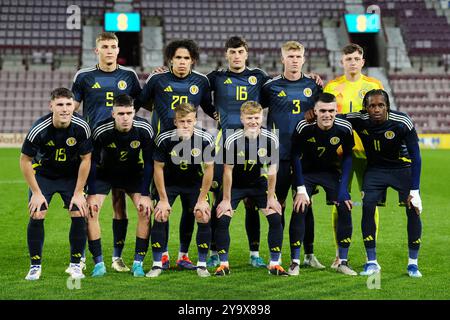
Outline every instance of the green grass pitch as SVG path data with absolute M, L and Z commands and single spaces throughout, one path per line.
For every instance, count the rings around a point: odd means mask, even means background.
M 248 263 L 248 247 L 243 221 L 244 215 L 242 204 L 236 212 L 231 225 L 230 276 L 222 278 L 199 278 L 195 272 L 171 270 L 154 279 L 143 278 L 135 279 L 129 274 L 114 273 L 110 268 L 112 248 L 111 201 L 107 199 L 101 215 L 103 249 L 108 272 L 104 278 L 90 278 L 93 265 L 88 252 L 87 278 L 81 281 L 80 290 L 70 290 L 67 285 L 67 276 L 64 272 L 69 260 L 68 232 L 70 220 L 58 195 L 52 200 L 45 224 L 45 241 L 43 253 L 43 273 L 40 281 L 30 282 L 24 280 L 29 266 L 26 239 L 26 230 L 28 221 L 27 206 L 27 188 L 19 169 L 19 149 L 0 149 L 0 231 L 0 299 L 155 299 L 159 300 L 198 299 L 262 299 L 266 300 L 339 299 L 450 299 L 450 274 L 448 270 L 450 259 L 450 203 L 448 194 L 450 151 L 422 151 L 423 164 L 421 188 L 424 210 L 422 215 L 423 227 L 422 247 L 419 256 L 419 267 L 424 276 L 420 279 L 409 278 L 406 273 L 407 252 L 406 216 L 403 208 L 397 207 L 397 194 L 391 189 L 388 194 L 388 206 L 380 209 L 380 230 L 378 242 L 378 260 L 382 267 L 379 289 L 368 289 L 365 276 L 350 277 L 338 274 L 329 268 L 335 253 L 331 229 L 331 208 L 324 206 L 324 192 L 314 198 L 314 211 L 316 224 L 315 254 L 328 269 L 322 271 L 302 269 L 299 277 L 278 278 L 268 275 L 266 270 L 252 268 Z M 361 205 L 353 209 L 353 241 L 350 251 L 350 263 L 358 273 L 366 259 L 360 231 Z M 128 200 L 129 226 L 124 255 L 125 262 L 131 265 L 134 251 L 136 213 Z M 171 217 L 169 249 L 172 267 L 177 254 L 179 207 L 178 201 Z M 261 215 L 261 254 L 267 261 L 267 223 Z M 286 227 L 283 246 L 283 266 L 287 268 L 289 261 L 288 231 Z M 144 263 L 146 272 L 152 264 L 150 251 Z M 192 241 L 190 257 L 195 261 L 197 254 Z M 353 192 L 353 201 L 360 201 L 359 193 Z M 358 190 L 355 184 L 352 190 Z

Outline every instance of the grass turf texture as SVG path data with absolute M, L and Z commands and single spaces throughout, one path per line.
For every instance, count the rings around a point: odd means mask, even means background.
M 104 278 L 90 278 L 93 265 L 90 253 L 87 251 L 88 266 L 80 290 L 68 290 L 66 282 L 68 278 L 64 271 L 69 261 L 69 250 L 68 235 L 70 220 L 59 196 L 53 198 L 45 223 L 45 240 L 43 254 L 43 274 L 39 281 L 32 282 L 24 280 L 29 264 L 26 236 L 28 219 L 27 208 L 27 188 L 19 169 L 19 149 L 0 149 L 0 210 L 1 214 L 0 235 L 0 299 L 157 299 L 166 300 L 189 299 L 269 299 L 279 299 L 293 300 L 302 299 L 450 299 L 450 274 L 447 268 L 450 260 L 449 243 L 450 220 L 448 216 L 450 205 L 448 199 L 447 184 L 450 179 L 450 171 L 445 168 L 450 158 L 450 151 L 422 151 L 423 163 L 421 189 L 424 207 L 422 247 L 419 256 L 419 267 L 424 276 L 420 279 L 409 278 L 406 273 L 407 250 L 406 216 L 403 208 L 397 207 L 397 193 L 390 189 L 388 196 L 388 206 L 380 209 L 380 230 L 377 248 L 378 260 L 382 267 L 380 290 L 369 290 L 366 283 L 367 277 L 351 277 L 338 274 L 329 268 L 335 253 L 331 228 L 331 208 L 324 205 L 324 191 L 314 197 L 315 233 L 315 254 L 328 269 L 321 271 L 301 268 L 300 277 L 270 277 L 265 269 L 255 269 L 249 265 L 249 255 L 244 223 L 244 213 L 242 203 L 236 212 L 231 225 L 230 276 L 220 277 L 199 278 L 194 271 L 179 271 L 172 269 L 155 279 L 134 278 L 129 274 L 117 274 L 110 268 L 112 251 L 111 202 L 108 196 L 101 214 L 103 252 L 108 272 Z M 361 206 L 356 206 L 353 211 L 353 242 L 350 249 L 350 263 L 356 271 L 360 272 L 366 259 L 360 230 Z M 134 252 L 136 212 L 128 200 L 129 226 L 123 258 L 131 268 Z M 174 266 L 178 248 L 178 225 L 180 213 L 180 206 L 177 200 L 171 217 L 169 250 L 171 257 L 171 266 Z M 267 236 L 267 222 L 261 214 L 261 255 L 268 261 Z M 289 256 L 288 228 L 285 228 L 283 247 L 283 267 L 288 268 Z M 189 252 L 192 259 L 196 263 L 195 231 Z M 151 251 L 144 260 L 145 272 L 151 267 Z M 360 201 L 355 182 L 353 188 L 353 201 Z M 292 206 L 289 200 L 288 209 Z

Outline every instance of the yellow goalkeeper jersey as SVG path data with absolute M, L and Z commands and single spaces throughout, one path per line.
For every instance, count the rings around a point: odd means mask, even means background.
M 363 75 L 361 75 L 360 79 L 356 81 L 348 81 L 345 75 L 343 75 L 329 82 L 325 87 L 323 91 L 335 95 L 337 100 L 338 112 L 344 114 L 351 112 L 359 112 L 362 108 L 362 103 L 364 95 L 369 91 L 373 89 L 384 89 L 382 83 L 377 79 Z M 358 135 L 354 131 L 355 140 L 354 155 L 358 158 L 366 158 L 362 143 Z

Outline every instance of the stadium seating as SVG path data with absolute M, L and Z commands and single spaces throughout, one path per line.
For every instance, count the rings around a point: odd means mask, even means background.
M 398 110 L 406 113 L 411 116 L 416 125 L 418 132 L 425 133 L 448 133 L 450 128 L 450 75 L 446 74 L 440 75 L 408 74 L 390 74 L 389 80 L 394 93 Z

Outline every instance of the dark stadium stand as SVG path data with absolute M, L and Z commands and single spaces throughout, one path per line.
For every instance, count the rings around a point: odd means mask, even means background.
M 377 1 L 365 0 L 362 2 L 367 6 L 373 4 L 377 4 L 381 9 L 383 16 L 390 16 L 396 18 L 396 22 L 401 31 L 407 48 L 410 55 L 429 54 L 437 54 L 450 53 L 450 27 L 445 17 L 437 15 L 436 11 L 432 8 L 428 9 L 425 4 L 425 0 L 401 0 L 393 1 L 381 0 Z
M 177 38 L 191 38 L 197 41 L 203 53 L 207 53 L 209 57 L 223 57 L 223 47 L 226 39 L 235 34 L 243 35 L 250 43 L 252 52 L 260 53 L 278 61 L 280 43 L 292 39 L 301 39 L 307 48 L 310 56 L 319 56 L 327 63 L 328 55 L 321 23 L 324 18 L 340 19 L 345 11 L 345 0 L 304 1 L 288 0 L 277 2 L 270 0 L 249 1 L 231 0 L 227 1 L 209 0 L 180 1 L 176 0 L 156 1 L 132 0 L 131 4 L 135 11 L 141 12 L 144 19 L 148 17 L 159 17 L 163 26 L 164 43 Z M 102 18 L 104 13 L 113 9 L 114 2 L 105 0 L 17 0 L 1 0 L 0 13 L 0 66 L 4 56 L 20 59 L 27 56 L 38 69 L 9 66 L 0 71 L 0 132 L 26 132 L 37 117 L 46 113 L 48 109 L 48 92 L 57 86 L 70 86 L 77 67 L 70 69 L 65 66 L 64 70 L 39 70 L 39 65 L 51 63 L 53 55 L 81 57 L 82 47 L 82 30 L 66 30 L 67 7 L 74 2 L 81 7 L 83 22 L 89 17 Z M 435 75 L 417 74 L 417 70 L 412 70 L 408 73 L 389 73 L 389 80 L 398 109 L 411 115 L 420 132 L 441 133 L 450 131 L 450 78 L 449 74 Z M 427 8 L 425 0 L 392 1 L 382 0 L 375 3 L 380 6 L 383 16 L 391 19 L 400 29 L 410 57 L 426 58 L 446 54 L 450 56 L 450 26 L 444 16 L 438 16 L 434 8 Z M 320 70 L 325 81 L 334 77 L 331 72 Z M 272 75 L 279 72 L 279 65 L 269 70 Z M 363 0 L 365 7 L 374 1 Z M 142 81 L 147 75 L 141 74 Z

